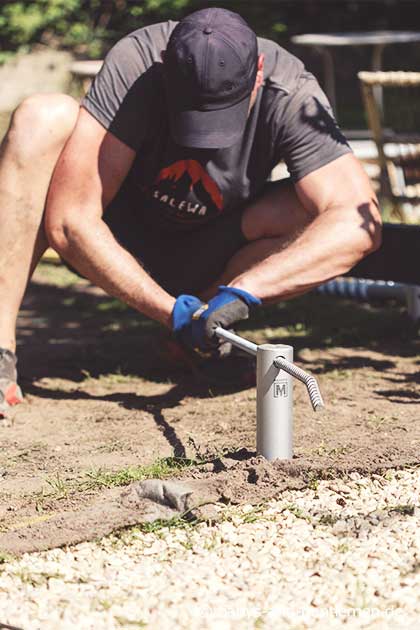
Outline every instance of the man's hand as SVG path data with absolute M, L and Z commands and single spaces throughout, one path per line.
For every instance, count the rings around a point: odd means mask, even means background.
M 199 330 L 195 324 L 197 320 L 193 320 L 195 313 L 201 312 L 201 308 L 206 306 L 199 298 L 189 295 L 180 295 L 176 301 L 172 313 L 172 327 L 176 337 L 182 343 L 192 348 L 199 347 L 204 340 L 200 338 Z
M 218 339 L 215 331 L 218 326 L 227 329 L 237 322 L 249 318 L 250 307 L 261 305 L 261 300 L 244 290 L 223 285 L 218 287 L 218 292 L 215 297 L 210 300 L 208 304 L 208 308 L 202 313 L 199 320 L 199 324 L 205 335 L 206 339 L 210 340 L 214 344 L 218 345 Z
M 204 304 L 195 296 L 182 295 L 178 297 L 172 315 L 174 332 L 181 341 L 187 345 L 204 350 L 219 346 L 220 342 L 215 331 L 218 326 L 227 329 L 237 322 L 248 318 L 251 307 L 261 304 L 261 300 L 246 291 L 232 287 L 224 286 L 219 286 L 217 295 L 210 300 L 208 304 Z

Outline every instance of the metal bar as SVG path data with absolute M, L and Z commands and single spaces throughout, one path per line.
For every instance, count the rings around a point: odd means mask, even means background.
M 215 333 L 220 337 L 246 352 L 255 356 L 257 355 L 257 350 L 258 346 L 255 344 L 235 334 L 220 327 L 216 327 Z
M 420 320 L 420 286 L 411 286 L 406 289 L 407 305 L 408 313 L 411 319 L 415 321 Z
M 318 287 L 317 292 L 328 295 L 334 295 L 368 301 L 378 299 L 395 299 L 404 302 L 406 298 L 406 291 L 411 285 L 390 281 L 380 281 L 367 279 L 351 278 L 342 278 L 329 281 Z
M 314 411 L 316 412 L 321 410 L 324 408 L 324 404 L 318 384 L 315 378 L 303 370 L 287 360 L 282 356 L 277 356 L 273 362 L 274 366 L 286 372 L 306 385 L 309 397 Z
M 393 299 L 407 304 L 408 315 L 412 320 L 416 321 L 420 319 L 420 285 L 414 285 L 390 281 L 380 281 L 367 279 L 351 278 L 345 278 L 335 279 L 321 285 L 317 288 L 317 292 L 326 295 L 331 295 L 367 301 L 381 299 Z
M 377 44 L 373 47 L 371 67 L 373 72 L 381 71 L 382 67 L 382 54 L 386 44 Z M 373 91 L 377 104 L 379 111 L 383 115 L 383 90 L 381 85 L 377 85 L 373 87 Z

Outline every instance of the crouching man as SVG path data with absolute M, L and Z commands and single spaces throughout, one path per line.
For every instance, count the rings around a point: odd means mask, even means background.
M 380 213 L 368 179 L 337 126 L 325 96 L 316 81 L 299 60 L 270 40 L 258 38 L 239 15 L 216 7 L 195 12 L 178 23 L 168 22 L 145 27 L 130 34 L 114 45 L 81 105 L 65 95 L 31 96 L 15 112 L 0 155 L 0 408 L 4 412 L 23 398 L 17 383 L 15 347 L 16 320 L 27 282 L 49 243 L 70 266 L 102 289 L 175 332 L 180 342 L 203 349 L 219 344 L 214 332 L 217 326 L 229 327 L 248 316 L 250 309 L 292 298 L 352 268 L 361 259 L 380 244 Z M 283 159 L 291 178 L 268 184 L 272 169 Z

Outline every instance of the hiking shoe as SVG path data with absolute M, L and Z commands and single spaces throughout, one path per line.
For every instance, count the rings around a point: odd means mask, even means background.
M 17 374 L 16 365 L 17 359 L 15 354 L 9 350 L 0 348 L 0 418 L 4 416 L 10 407 L 20 403 L 23 401 L 23 396 L 20 388 L 17 383 Z

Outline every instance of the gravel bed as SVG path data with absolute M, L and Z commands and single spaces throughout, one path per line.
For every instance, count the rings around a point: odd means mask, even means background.
M 28 555 L 16 560 L 5 560 L 0 567 L 0 622 L 26 629 L 85 629 L 106 630 L 115 628 L 192 629 L 210 628 L 215 630 L 267 628 L 320 629 L 332 628 L 417 629 L 420 625 L 420 468 L 401 471 L 388 471 L 384 477 L 375 475 L 369 478 L 353 473 L 345 480 L 314 482 L 311 489 L 285 492 L 280 501 L 272 501 L 260 507 L 223 508 L 221 522 L 174 528 L 165 527 L 153 533 L 144 533 L 135 529 L 95 542 L 81 544 L 75 547 Z

